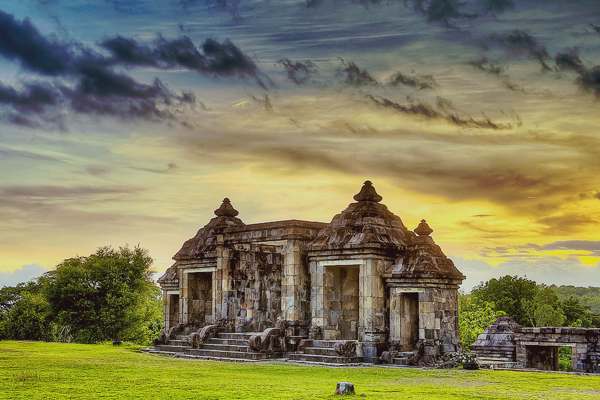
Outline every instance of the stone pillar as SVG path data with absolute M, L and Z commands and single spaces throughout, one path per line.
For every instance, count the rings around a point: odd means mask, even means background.
M 359 339 L 362 343 L 362 352 L 364 360 L 368 362 L 376 362 L 378 357 L 381 346 L 385 343 L 385 290 L 382 275 L 385 265 L 384 260 L 372 259 L 367 259 L 362 262 L 360 269 L 359 305 L 360 309 L 359 332 Z
M 282 276 L 281 287 L 282 291 L 281 302 L 281 307 L 283 318 L 287 321 L 301 321 L 306 319 L 306 301 L 307 293 L 305 293 L 306 282 L 308 278 L 306 268 L 303 262 L 303 258 L 301 242 L 297 240 L 288 240 L 284 248 L 284 261 L 282 271 Z
M 527 351 L 526 346 L 522 344 L 523 343 L 516 339 L 516 343 L 515 352 L 516 362 L 520 365 L 518 366 L 522 368 L 526 368 L 528 367 L 527 358 Z
M 219 235 L 217 238 L 218 244 L 216 250 L 216 270 L 213 274 L 213 313 L 215 321 L 222 319 L 233 320 L 234 316 L 229 315 L 228 301 L 231 289 L 230 278 L 229 273 L 231 257 L 231 250 L 223 246 L 223 236 Z
M 315 339 L 319 339 L 322 337 L 314 337 L 317 331 L 322 331 L 324 324 L 324 298 L 323 279 L 324 267 L 315 261 L 311 261 L 309 265 L 311 284 L 311 296 L 310 300 L 311 308 L 311 338 Z
M 188 307 L 189 303 L 188 299 L 189 293 L 188 282 L 188 278 L 189 274 L 188 274 L 183 271 L 181 275 L 180 284 L 180 294 L 181 292 L 180 301 L 180 319 L 183 324 L 188 324 Z
M 171 300 L 170 296 L 167 292 L 167 290 L 163 289 L 162 292 L 163 311 L 164 321 L 164 326 L 165 330 L 167 330 L 171 327 L 170 323 L 170 300 Z

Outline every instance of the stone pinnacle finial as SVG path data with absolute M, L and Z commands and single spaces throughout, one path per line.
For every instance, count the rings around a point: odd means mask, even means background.
M 383 199 L 376 191 L 371 181 L 367 180 L 364 183 L 359 193 L 358 193 L 353 197 L 355 201 L 361 202 L 365 201 L 378 203 Z
M 432 228 L 428 225 L 425 219 L 422 219 L 420 223 L 414 231 L 417 235 L 422 236 L 428 236 L 433 232 Z
M 233 217 L 238 216 L 239 212 L 233 208 L 229 199 L 225 197 L 221 205 L 218 209 L 214 211 L 215 215 L 219 216 L 219 217 L 223 216 L 224 217 Z

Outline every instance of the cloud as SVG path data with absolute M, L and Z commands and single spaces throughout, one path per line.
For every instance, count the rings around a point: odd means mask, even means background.
M 164 38 L 160 36 L 150 44 L 142 44 L 134 39 L 121 36 L 116 36 L 102 41 L 100 45 L 111 53 L 113 62 L 120 65 L 139 66 L 151 66 L 163 69 L 171 69 L 175 67 L 182 67 L 202 74 L 219 77 L 230 77 L 253 78 L 263 87 L 265 87 L 264 78 L 254 61 L 229 40 L 225 40 L 221 43 L 213 39 L 208 39 L 203 42 L 200 50 L 196 47 L 190 38 L 186 36 L 170 40 Z
M 294 61 L 284 58 L 280 60 L 279 59 L 278 64 L 282 65 L 286 71 L 288 79 L 298 85 L 301 85 L 309 82 L 312 77 L 313 76 L 318 73 L 318 69 L 315 63 L 309 60 L 303 61 Z
M 550 71 L 552 70 L 547 63 L 551 58 L 545 46 L 528 33 L 522 30 L 514 30 L 504 34 L 496 34 L 492 36 L 494 41 L 507 49 L 512 54 L 518 56 L 524 55 L 534 59 L 539 63 L 543 71 Z
M 45 75 L 56 76 L 63 75 L 73 69 L 72 61 L 76 58 L 77 46 L 59 42 L 56 38 L 43 36 L 31 22 L 27 19 L 19 21 L 13 16 L 0 10 L 0 45 L 0 55 L 20 63 L 25 69 Z
M 66 80 L 47 83 L 37 81 L 25 83 L 22 89 L 18 90 L 4 84 L 0 85 L 0 104 L 9 110 L 4 116 L 4 120 L 17 125 L 32 127 L 41 127 L 48 124 L 64 129 L 62 114 L 65 107 L 82 114 L 105 115 L 127 119 L 138 118 L 161 120 L 174 120 L 175 116 L 169 108 L 195 104 L 195 97 L 189 93 L 174 95 L 158 78 L 151 84 L 142 83 L 125 74 L 114 71 L 108 59 L 79 43 L 63 43 L 52 37 L 44 37 L 29 20 L 18 21 L 11 15 L 0 11 L 0 36 L 4 38 L 0 43 L 0 55 L 17 62 L 25 69 L 41 75 Z
M 13 199 L 25 199 L 29 200 L 40 199 L 50 199 L 54 200 L 61 199 L 67 199 L 87 197 L 102 195 L 129 194 L 139 192 L 140 188 L 113 186 L 66 186 L 44 185 L 6 185 L 0 187 L 0 205 L 4 200 Z
M 507 89 L 514 92 L 526 93 L 530 93 L 530 92 L 518 84 L 512 81 L 506 72 L 506 68 L 503 66 L 493 62 L 486 57 L 483 57 L 478 59 L 467 62 L 467 64 L 478 70 L 498 78 L 503 86 Z
M 404 74 L 401 72 L 395 72 L 389 80 L 389 85 L 394 86 L 403 85 L 415 88 L 420 90 L 427 89 L 432 89 L 438 86 L 437 83 L 432 75 L 412 75 L 412 76 Z
M 356 87 L 367 86 L 373 86 L 379 84 L 377 80 L 365 69 L 361 69 L 353 62 L 346 62 L 343 58 L 341 60 L 343 67 L 338 70 L 338 74 L 343 78 L 343 82 L 348 85 Z
M 448 113 L 437 110 L 432 106 L 422 102 L 415 103 L 411 102 L 405 104 L 401 104 L 384 97 L 376 97 L 372 95 L 365 96 L 375 104 L 381 107 L 405 114 L 419 116 L 428 119 L 434 119 L 443 120 L 453 125 L 468 128 L 476 128 L 497 130 L 506 129 L 513 127 L 509 124 L 497 123 L 486 117 L 480 119 L 476 119 L 472 117 L 465 117 L 461 116 L 456 113 Z
M 487 57 L 483 57 L 476 60 L 469 61 L 467 64 L 481 71 L 494 75 L 499 76 L 503 75 L 505 68 L 502 66 L 492 62 Z
M 43 126 L 45 121 L 46 124 L 51 123 L 60 130 L 64 130 L 64 122 L 62 116 L 55 110 L 63 104 L 64 99 L 60 90 L 51 84 L 43 82 L 33 82 L 25 83 L 22 88 L 18 89 L 4 84 L 0 81 L 0 107 L 8 108 L 10 111 L 0 115 L 0 120 L 21 126 L 33 128 Z
M 7 286 L 14 286 L 20 283 L 29 281 L 42 275 L 48 270 L 40 265 L 34 264 L 29 264 L 21 267 L 13 271 L 9 272 L 0 272 L 0 287 Z
M 426 16 L 428 21 L 433 22 L 442 22 L 449 24 L 452 19 L 467 18 L 473 18 L 477 16 L 476 14 L 471 14 L 460 11 L 463 4 L 460 0 L 406 0 L 405 3 L 411 3 L 416 11 Z
M 512 0 L 486 0 L 484 6 L 487 11 L 494 13 L 501 13 L 506 11 L 515 7 L 515 2 Z
M 138 170 L 140 171 L 153 173 L 160 174 L 167 174 L 171 173 L 175 171 L 179 168 L 177 164 L 173 162 L 169 162 L 164 168 L 138 167 L 132 167 L 132 169 Z
M 589 215 L 569 213 L 565 214 L 544 217 L 537 220 L 537 222 L 545 226 L 544 233 L 557 235 L 564 234 L 571 234 L 580 231 L 582 227 L 586 227 L 591 225 L 595 225 L 599 223 L 599 221 Z
M 600 66 L 596 66 L 589 68 L 585 66 L 578 53 L 577 50 L 572 50 L 562 53 L 558 53 L 555 58 L 555 62 L 559 70 L 568 71 L 572 71 L 578 74 L 576 82 L 582 89 L 588 92 L 592 92 L 595 96 L 600 98 Z
M 600 241 L 578 240 L 568 240 L 566 241 L 558 241 L 546 244 L 540 247 L 540 249 L 545 250 L 579 250 L 588 251 L 592 253 L 592 255 L 600 257 Z

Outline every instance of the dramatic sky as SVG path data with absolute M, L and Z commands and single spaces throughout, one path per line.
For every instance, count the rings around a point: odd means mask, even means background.
M 25 0 L 0 2 L 0 286 L 38 275 L 69 256 L 89 254 L 101 245 L 140 245 L 150 250 L 157 272 L 166 269 L 180 244 L 208 221 L 224 196 L 230 197 L 246 223 L 288 219 L 327 221 L 347 206 L 365 178 L 373 181 L 385 204 L 412 229 L 425 217 L 434 230 L 433 237 L 468 277 L 465 289 L 493 276 L 516 273 L 546 283 L 600 286 L 600 1 L 594 0 L 252 0 Z

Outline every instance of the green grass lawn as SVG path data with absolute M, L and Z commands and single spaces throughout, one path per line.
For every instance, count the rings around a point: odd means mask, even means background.
M 115 348 L 111 345 L 95 345 L 2 341 L 0 345 L 0 399 L 52 399 L 73 398 L 106 399 L 129 398 L 170 399 L 298 399 L 333 398 L 336 382 L 346 380 L 355 383 L 358 398 L 388 399 L 600 399 L 600 377 L 528 372 L 400 369 L 375 367 L 365 368 L 327 368 L 280 363 L 250 364 L 174 359 L 141 353 L 130 347 Z

